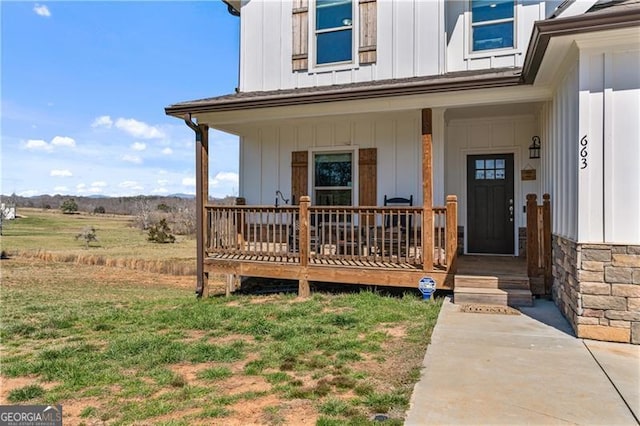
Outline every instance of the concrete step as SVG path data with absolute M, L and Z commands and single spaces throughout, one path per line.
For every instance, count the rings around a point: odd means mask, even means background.
M 457 275 L 455 277 L 455 287 L 485 288 L 502 289 L 514 289 L 529 290 L 529 277 L 518 275 L 483 276 L 475 275 Z
M 480 288 L 474 287 L 460 287 L 456 285 L 454 292 L 454 304 L 477 304 L 490 305 L 513 306 L 533 306 L 533 301 L 532 295 L 529 290 L 519 289 Z

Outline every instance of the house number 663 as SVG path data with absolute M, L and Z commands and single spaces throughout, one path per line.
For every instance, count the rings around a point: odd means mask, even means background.
M 580 143 L 581 148 L 579 152 L 580 156 L 580 169 L 586 169 L 587 167 L 587 161 L 588 153 L 587 149 L 588 143 L 587 137 L 586 135 L 581 138 Z

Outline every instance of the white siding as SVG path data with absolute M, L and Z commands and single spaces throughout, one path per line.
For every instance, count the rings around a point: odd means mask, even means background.
M 378 187 L 377 191 L 378 205 L 382 205 L 384 196 L 414 196 L 414 205 L 422 204 L 421 123 L 420 110 L 396 113 L 359 115 L 321 120 L 317 119 L 297 120 L 253 127 L 241 138 L 240 195 L 246 198 L 248 204 L 273 204 L 275 200 L 275 191 L 279 189 L 288 198 L 291 191 L 291 152 L 299 150 L 329 149 L 346 150 L 357 148 L 377 148 L 377 175 Z M 444 150 L 442 138 L 443 114 L 436 110 L 434 114 L 434 170 L 442 170 Z M 434 200 L 436 204 L 443 204 L 443 175 L 434 176 Z
M 580 159 L 579 178 L 579 229 L 578 238 L 580 242 L 597 242 L 631 244 L 640 244 L 640 143 L 640 74 L 640 50 L 635 46 L 631 48 L 603 49 L 580 49 L 580 109 L 579 138 L 586 138 L 587 144 Z
M 567 68 L 557 87 L 552 101 L 544 105 L 541 112 L 542 135 L 541 140 L 541 153 L 543 161 L 543 191 L 551 195 L 552 211 L 552 233 L 576 241 L 578 237 L 578 154 L 579 150 L 578 125 L 578 62 L 574 60 Z
M 448 72 L 522 66 L 533 24 L 537 20 L 544 18 L 558 1 L 518 0 L 516 8 L 515 48 L 474 53 L 470 49 L 470 23 L 469 0 L 446 0 L 377 0 L 377 62 L 373 64 L 328 68 L 313 68 L 313 50 L 309 49 L 309 71 L 293 72 L 291 63 L 292 43 L 292 0 L 251 0 L 243 3 L 242 9 L 240 50 L 240 91 L 258 91 L 318 86 L 409 77 L 436 75 Z M 354 22 L 358 25 L 356 12 Z M 314 13 L 311 6 L 309 13 Z
M 438 1 L 408 0 L 394 1 L 378 0 L 377 5 L 377 63 L 367 65 L 329 69 L 313 69 L 313 52 L 309 54 L 309 71 L 293 72 L 291 63 L 292 45 L 292 2 L 288 0 L 277 1 L 253 0 L 242 4 L 240 48 L 241 52 L 240 91 L 259 91 L 328 85 L 439 74 L 444 68 L 444 4 Z
M 540 193 L 542 179 L 540 175 L 540 160 L 528 158 L 528 147 L 533 136 L 537 134 L 538 127 L 536 116 L 532 115 L 474 118 L 470 119 L 454 119 L 447 122 L 445 153 L 445 193 L 458 195 L 459 205 L 459 211 L 458 220 L 459 226 L 466 226 L 467 220 L 466 189 L 467 178 L 466 173 L 467 156 L 472 155 L 493 153 L 498 154 L 513 154 L 514 159 L 515 233 L 518 227 L 526 227 L 526 216 L 522 209 L 526 202 L 526 193 Z M 539 172 L 536 181 L 520 181 L 520 170 L 525 168 L 534 168 Z

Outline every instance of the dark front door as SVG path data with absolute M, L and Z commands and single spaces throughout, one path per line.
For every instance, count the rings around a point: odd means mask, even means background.
M 513 162 L 513 154 L 492 154 L 490 155 L 471 155 L 467 157 L 467 190 L 468 206 L 467 211 L 468 253 L 509 254 L 514 254 L 514 207 Z

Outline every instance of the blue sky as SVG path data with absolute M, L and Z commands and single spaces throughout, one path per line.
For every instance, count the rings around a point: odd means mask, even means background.
M 165 106 L 181 101 L 232 93 L 237 84 L 238 68 L 238 18 L 231 16 L 220 0 L 198 2 L 141 1 L 0 2 L 1 26 L 1 193 L 27 196 L 41 194 L 125 196 L 143 194 L 195 193 L 194 134 L 183 122 L 163 114 Z M 235 136 L 210 130 L 210 195 L 218 197 L 238 194 L 238 142 Z

